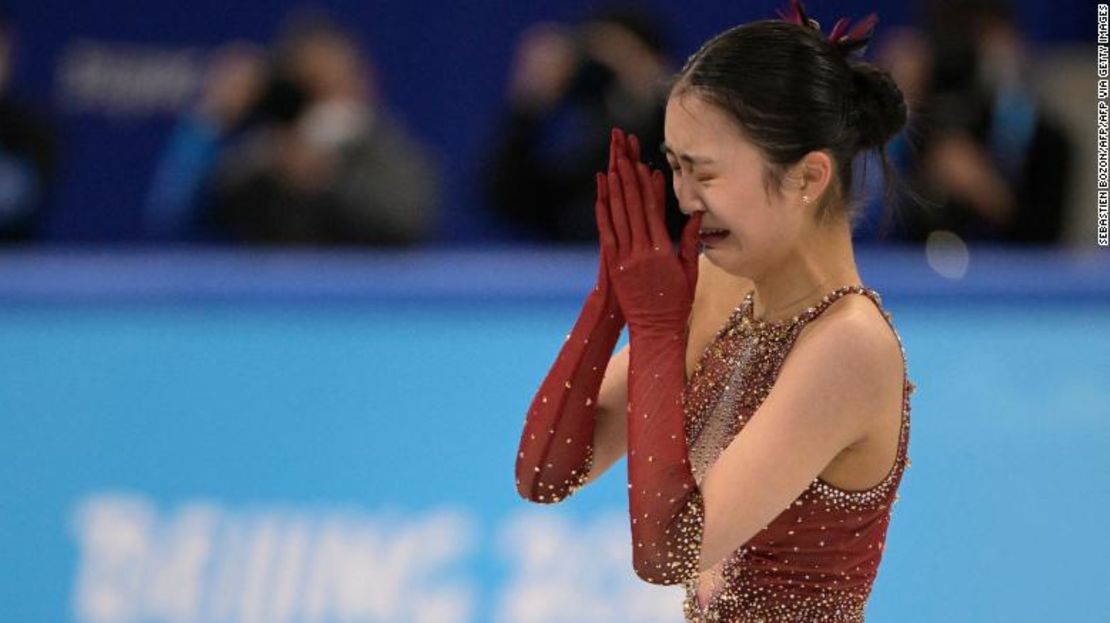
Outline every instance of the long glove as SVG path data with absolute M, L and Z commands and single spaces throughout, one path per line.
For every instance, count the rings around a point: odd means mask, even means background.
M 629 325 L 630 343 L 629 398 L 627 414 L 629 502 L 635 572 L 646 581 L 658 584 L 676 584 L 698 575 L 705 507 L 689 463 L 682 399 L 685 382 L 685 358 L 689 319 L 697 276 L 697 249 L 701 212 L 695 214 L 684 228 L 677 257 L 664 226 L 665 185 L 662 174 L 637 161 L 619 157 L 616 170 L 607 175 L 603 205 L 609 208 L 598 212 L 600 236 L 616 296 Z
M 625 322 L 608 279 L 606 251 L 603 247 L 596 285 L 587 297 L 579 316 L 555 361 L 534 397 L 526 417 L 516 459 L 516 482 L 518 493 L 527 500 L 540 503 L 557 503 L 583 486 L 593 465 L 593 443 L 598 395 L 607 365 Z M 610 170 L 615 171 L 617 155 L 630 156 L 638 160 L 640 156 L 639 144 L 625 145 L 622 141 L 610 153 Z M 597 204 L 605 192 L 599 177 Z

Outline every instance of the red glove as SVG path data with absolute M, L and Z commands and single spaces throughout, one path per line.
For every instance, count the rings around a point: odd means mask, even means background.
M 677 584 L 698 574 L 705 506 L 689 465 L 682 396 L 686 381 L 685 360 L 689 319 L 697 276 L 697 249 L 701 212 L 694 215 L 684 228 L 677 256 L 672 247 L 664 222 L 665 188 L 663 175 L 640 162 L 618 157 L 617 170 L 607 176 L 603 207 L 598 213 L 601 241 L 614 290 L 629 324 L 630 344 L 628 423 L 628 474 L 634 569 L 641 578 L 655 584 Z M 619 140 L 619 131 L 614 131 L 614 141 Z
M 527 500 L 543 503 L 556 503 L 566 498 L 583 485 L 593 464 L 593 439 L 599 390 L 611 355 L 625 322 L 608 280 L 606 250 L 602 247 L 597 284 L 587 298 L 575 324 L 550 370 L 533 399 L 526 418 L 516 460 L 516 481 L 518 493 Z M 639 160 L 639 143 L 626 147 L 622 142 L 610 155 L 610 169 L 615 170 L 618 152 Z M 605 191 L 599 178 L 596 211 Z

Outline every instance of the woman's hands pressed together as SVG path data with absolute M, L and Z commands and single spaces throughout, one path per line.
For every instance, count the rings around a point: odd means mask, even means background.
M 684 227 L 677 256 L 674 251 L 665 225 L 666 188 L 663 174 L 640 161 L 641 147 L 635 135 L 626 136 L 618 129 L 614 129 L 611 137 L 609 171 L 605 174 L 597 174 L 597 199 L 595 207 L 604 266 L 608 269 L 608 277 L 631 331 L 658 330 L 672 331 L 686 328 L 697 279 L 698 254 L 698 234 L 701 218 L 700 212 L 694 214 Z
M 641 578 L 651 583 L 674 584 L 697 575 L 700 559 L 704 504 L 689 465 L 682 399 L 689 318 L 697 275 L 697 241 L 700 213 L 691 218 L 683 232 L 679 251 L 676 255 L 664 225 L 665 187 L 661 172 L 652 172 L 641 161 L 639 140 L 614 129 L 608 173 L 597 175 L 598 193 L 595 205 L 601 244 L 598 284 L 588 295 L 577 320 L 528 409 L 516 459 L 516 486 L 521 497 L 539 503 L 555 503 L 566 499 L 586 483 L 594 464 L 594 442 L 599 390 L 613 349 L 626 319 L 629 331 L 627 426 L 629 495 L 634 569 Z
M 665 187 L 663 175 L 639 161 L 640 147 L 635 137 L 613 130 L 609 172 L 597 175 L 598 197 L 595 205 L 603 258 L 614 293 L 629 327 L 629 358 L 627 411 L 629 502 L 633 548 L 633 567 L 640 578 L 655 584 L 675 584 L 696 576 L 699 571 L 704 504 L 689 464 L 683 401 L 688 324 L 697 278 L 697 241 L 701 212 L 694 215 L 685 226 L 676 256 L 664 225 Z

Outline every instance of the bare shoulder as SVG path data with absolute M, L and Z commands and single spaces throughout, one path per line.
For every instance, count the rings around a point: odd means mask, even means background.
M 895 397 L 900 396 L 903 368 L 901 347 L 897 336 L 879 308 L 864 295 L 846 295 L 833 302 L 827 309 L 803 329 L 794 346 L 796 350 L 807 352 L 803 359 L 814 364 L 813 374 L 826 378 L 829 383 L 850 382 L 862 405 L 872 405 L 863 412 L 871 416 L 890 411 L 889 404 Z
M 900 356 L 899 342 L 883 311 L 870 299 L 865 295 L 844 295 L 834 302 L 816 319 L 810 324 L 817 330 L 824 325 L 826 331 L 834 331 L 843 341 L 861 341 L 866 345 L 877 348 L 887 355 L 899 360 Z

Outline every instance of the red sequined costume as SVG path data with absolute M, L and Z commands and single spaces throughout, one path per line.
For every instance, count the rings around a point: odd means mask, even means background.
M 698 578 L 687 579 L 684 609 L 687 622 L 860 622 L 881 558 L 891 514 L 904 469 L 910 465 L 908 450 L 910 415 L 909 397 L 915 387 L 903 370 L 903 403 L 901 431 L 897 457 L 886 477 L 871 489 L 847 492 L 817 477 L 793 504 L 741 547 Z M 889 324 L 891 317 L 882 307 L 879 293 L 861 286 L 844 286 L 828 294 L 820 303 L 789 320 L 770 322 L 754 319 L 750 292 L 707 347 L 687 384 L 684 398 L 691 466 L 699 483 L 711 464 L 750 419 L 769 392 L 785 358 L 803 327 L 848 292 L 866 295 L 879 307 Z
M 606 363 L 626 319 L 631 333 L 628 381 L 628 486 L 634 570 L 645 582 L 686 585 L 684 609 L 688 622 L 820 621 L 859 622 L 878 567 L 891 510 L 904 467 L 908 465 L 909 395 L 913 389 L 903 368 L 903 409 L 897 461 L 881 484 L 862 492 L 843 491 L 817 477 L 791 505 L 740 548 L 705 573 L 697 572 L 705 513 L 699 483 L 709 467 L 764 401 L 801 329 L 840 297 L 851 292 L 867 295 L 883 312 L 878 294 L 861 286 L 845 286 L 828 294 L 821 303 L 785 322 L 764 322 L 753 319 L 750 293 L 707 348 L 691 378 L 686 380 L 684 358 L 697 261 L 695 250 L 700 213 L 692 215 L 675 258 L 662 225 L 663 178 L 639 163 L 639 146 L 615 130 L 609 174 L 599 175 L 597 211 L 603 249 L 597 284 L 528 411 L 516 461 L 517 490 L 525 499 L 545 503 L 560 502 L 583 485 L 592 465 L 598 391 Z

